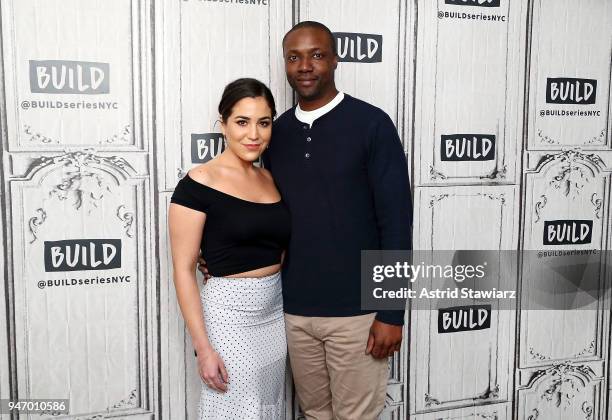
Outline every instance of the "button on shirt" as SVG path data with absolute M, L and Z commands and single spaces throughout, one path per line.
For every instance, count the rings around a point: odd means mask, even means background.
M 300 122 L 304 124 L 302 128 L 306 130 L 305 141 L 309 144 L 312 140 L 310 130 L 314 121 L 331 110 L 344 99 L 344 92 L 338 92 L 336 96 L 327 104 L 315 110 L 309 111 L 305 111 L 300 108 L 299 103 L 295 108 L 295 116 Z M 310 159 L 311 155 L 311 148 L 309 145 L 305 147 L 304 159 Z
M 339 94 L 329 104 L 317 110 L 305 112 L 296 107 L 287 111 L 274 122 L 273 137 L 264 159 L 265 166 L 270 169 L 291 215 L 291 236 L 282 272 L 284 307 L 286 313 L 307 316 L 348 316 L 359 315 L 374 311 L 361 309 L 360 282 L 361 250 L 376 249 L 411 250 L 412 208 L 406 158 L 395 127 L 389 116 L 380 109 L 346 94 Z M 376 318 L 383 322 L 402 325 L 404 316 L 404 311 L 378 311 Z

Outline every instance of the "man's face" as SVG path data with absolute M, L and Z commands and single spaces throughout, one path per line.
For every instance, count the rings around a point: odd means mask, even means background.
M 309 101 L 325 97 L 335 92 L 334 73 L 337 66 L 337 59 L 333 52 L 328 34 L 321 29 L 304 27 L 288 34 L 283 45 L 284 56 L 287 79 L 292 88 L 297 92 L 300 98 Z

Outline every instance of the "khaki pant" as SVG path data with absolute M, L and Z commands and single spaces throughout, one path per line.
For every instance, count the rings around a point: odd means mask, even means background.
M 358 316 L 344 317 L 308 317 L 285 314 L 285 322 L 290 361 L 299 403 L 308 420 L 365 420 L 376 419 L 384 407 L 388 374 L 388 359 L 375 359 L 365 352 L 370 327 L 375 317 L 375 313 Z

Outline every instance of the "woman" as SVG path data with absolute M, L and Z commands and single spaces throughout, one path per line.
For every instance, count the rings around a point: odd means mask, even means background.
M 284 390 L 286 347 L 280 277 L 282 254 L 288 242 L 290 227 L 289 214 L 268 171 L 254 165 L 270 141 L 275 106 L 271 91 L 262 83 L 253 79 L 239 79 L 226 86 L 218 108 L 222 131 L 226 141 L 225 151 L 212 160 L 191 170 L 178 184 L 172 197 L 169 212 L 169 227 L 177 298 L 197 355 L 198 369 L 203 383 L 199 407 L 199 419 L 284 419 Z M 210 277 L 199 298 L 194 268 L 201 249 Z

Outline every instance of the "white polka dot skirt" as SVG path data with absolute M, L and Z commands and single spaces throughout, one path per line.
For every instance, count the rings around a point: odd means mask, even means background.
M 229 378 L 228 390 L 224 393 L 211 389 L 202 382 L 202 390 L 198 409 L 199 419 L 214 419 L 267 420 L 284 419 L 284 389 L 287 352 L 282 299 L 281 279 L 280 272 L 270 276 L 255 278 L 233 278 L 211 277 L 202 289 L 201 298 L 209 340 L 224 362 Z

